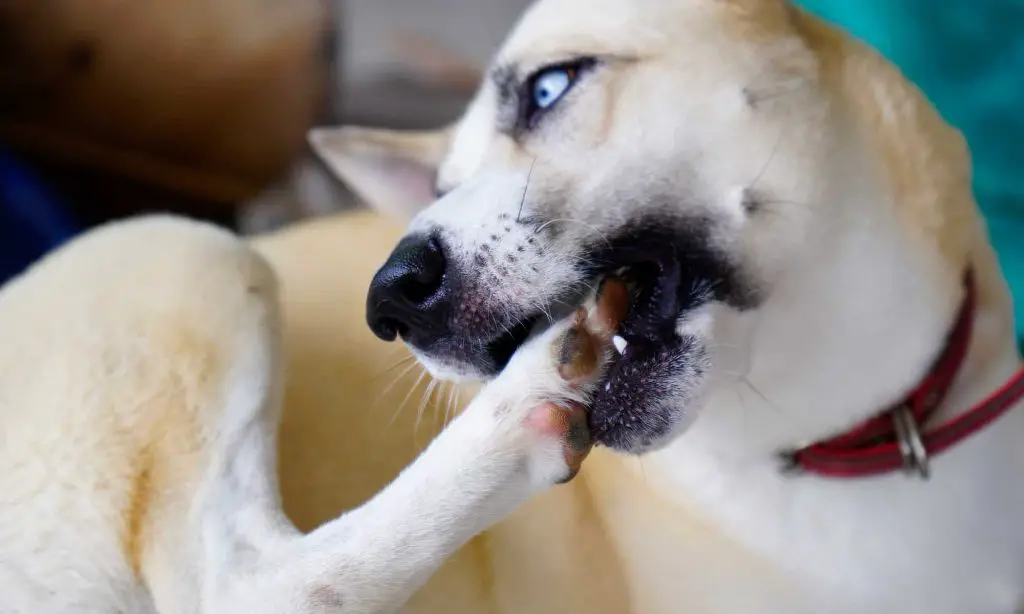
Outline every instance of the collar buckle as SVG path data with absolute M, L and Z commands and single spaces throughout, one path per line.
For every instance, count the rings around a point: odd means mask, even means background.
M 798 458 L 798 454 L 796 450 L 787 450 L 776 453 L 776 457 L 778 464 L 778 469 L 781 474 L 788 477 L 800 475 L 804 472 Z
M 908 405 L 904 404 L 897 407 L 892 413 L 893 422 L 900 454 L 903 460 L 903 469 L 910 474 L 916 474 L 923 480 L 928 480 L 930 476 L 929 456 L 917 421 Z

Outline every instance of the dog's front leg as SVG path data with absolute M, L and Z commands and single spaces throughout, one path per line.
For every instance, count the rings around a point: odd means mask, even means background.
M 425 451 L 423 455 L 389 486 L 367 504 L 310 535 L 305 546 L 313 556 L 308 564 L 311 593 L 345 606 L 322 611 L 353 613 L 390 612 L 401 604 L 434 573 L 439 566 L 473 536 L 497 522 L 537 492 L 569 478 L 590 442 L 582 409 L 564 409 L 549 403 L 527 407 L 488 390 Z
M 572 326 L 564 325 L 554 328 L 522 348 L 499 377 L 483 389 L 466 410 L 398 478 L 369 502 L 306 536 L 292 540 L 261 562 L 259 573 L 245 575 L 232 582 L 223 605 L 231 611 L 280 614 L 284 612 L 365 614 L 391 612 L 401 606 L 447 558 L 474 536 L 515 509 L 533 495 L 573 476 L 589 447 L 581 379 L 578 369 L 565 369 L 567 363 L 581 364 L 594 375 L 607 351 L 578 319 Z

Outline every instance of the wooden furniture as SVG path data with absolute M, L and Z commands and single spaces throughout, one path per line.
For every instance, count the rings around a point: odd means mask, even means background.
M 252 197 L 270 181 L 280 176 L 305 146 L 305 132 L 320 117 L 333 81 L 338 12 L 335 0 L 5 0 L 0 3 L 0 142 L 56 173 L 92 174 L 91 184 L 116 181 L 186 199 L 227 206 Z

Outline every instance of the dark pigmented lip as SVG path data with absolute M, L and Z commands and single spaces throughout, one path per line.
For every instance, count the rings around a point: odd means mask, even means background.
M 537 314 L 520 320 L 515 324 L 511 326 L 501 335 L 486 345 L 486 352 L 493 365 L 496 373 L 502 371 L 519 347 L 523 345 L 530 336 L 535 326 L 540 320 L 542 316 Z

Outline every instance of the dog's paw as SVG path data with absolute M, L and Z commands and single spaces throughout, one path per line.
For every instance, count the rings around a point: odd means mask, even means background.
M 491 403 L 495 419 L 506 426 L 503 430 L 525 451 L 531 482 L 540 488 L 567 481 L 576 475 L 591 446 L 587 407 L 613 351 L 611 332 L 621 309 L 614 304 L 619 293 L 605 291 L 602 302 L 589 311 L 581 309 L 568 321 L 558 323 L 520 348 L 500 375 L 481 392 Z

